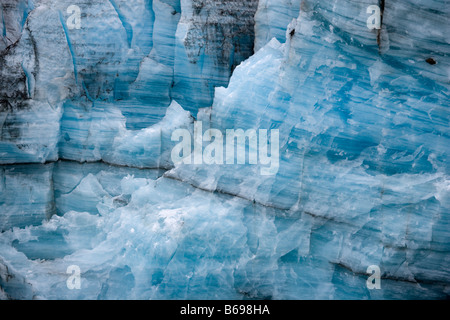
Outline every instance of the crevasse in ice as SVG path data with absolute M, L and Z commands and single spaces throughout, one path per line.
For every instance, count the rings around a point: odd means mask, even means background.
M 450 37 L 445 28 L 450 9 L 447 1 L 411 0 L 404 2 L 282 0 L 221 1 L 217 0 L 147 1 L 15 1 L 1 2 L 0 45 L 0 298 L 37 299 L 368 299 L 448 298 L 450 290 L 450 234 L 449 117 Z M 173 165 L 171 133 L 179 128 L 194 132 L 194 120 L 203 121 L 203 129 L 278 129 L 280 138 L 279 167 L 275 175 L 261 176 L 261 165 Z M 383 14 L 381 30 L 367 28 L 367 6 L 379 4 Z M 368 266 L 378 266 L 381 271 L 381 290 L 367 288 Z M 67 8 L 75 3 L 81 10 L 81 29 L 71 28 Z M 71 290 L 67 282 L 71 265 L 80 268 L 80 288 Z

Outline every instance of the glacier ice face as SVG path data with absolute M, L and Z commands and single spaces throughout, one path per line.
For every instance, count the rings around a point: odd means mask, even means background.
M 27 100 L 18 108 L 13 108 L 9 105 L 0 112 L 1 137 L 0 146 L 1 164 L 26 163 L 42 163 L 48 161 L 54 161 L 58 159 L 58 146 L 60 138 L 60 130 L 59 126 L 62 114 L 62 104 L 53 106 L 47 102 L 31 100 Z
M 445 1 L 410 0 L 402 3 L 384 3 L 381 30 L 367 29 L 369 1 L 259 1 L 181 0 L 77 2 L 82 12 L 82 29 L 69 29 L 66 19 L 69 1 L 5 1 L 2 8 L 3 33 L 17 40 L 0 47 L 0 225 L 0 298 L 26 299 L 384 299 L 449 298 L 450 252 L 449 88 L 450 38 L 443 27 L 450 10 Z M 171 161 L 172 133 L 176 128 L 194 132 L 194 117 L 203 123 L 203 129 L 278 129 L 280 134 L 280 156 L 277 174 L 262 177 L 259 165 L 176 165 Z M 367 289 L 368 266 L 380 266 L 382 290 Z M 70 265 L 81 269 L 81 290 L 70 290 L 67 284 Z
M 197 112 L 198 108 L 211 106 L 215 87 L 227 84 L 233 68 L 253 53 L 254 31 L 254 17 L 257 1 L 249 0 L 242 3 L 234 2 L 231 6 L 222 0 L 198 1 L 146 1 L 142 0 L 91 2 L 66 0 L 29 2 L 29 7 L 33 8 L 22 23 L 22 36 L 15 42 L 6 48 L 0 57 L 0 121 L 6 117 L 19 118 L 12 125 L 17 132 L 30 125 L 25 116 L 34 117 L 39 113 L 47 114 L 46 105 L 58 111 L 46 120 L 52 132 L 64 131 L 59 145 L 27 140 L 26 136 L 9 139 L 0 163 L 55 161 L 54 154 L 60 153 L 62 158 L 79 161 L 85 151 L 95 149 L 97 143 L 89 139 L 78 140 L 79 136 L 94 136 L 96 132 L 90 132 L 89 120 L 92 116 L 92 110 L 107 108 L 126 119 L 125 124 L 128 130 L 142 130 L 159 123 L 175 97 L 184 109 Z M 80 29 L 70 27 L 71 15 L 66 10 L 72 5 L 77 5 L 81 13 Z M 14 148 L 26 144 L 34 144 L 39 149 L 54 148 L 45 153 L 26 154 Z M 4 13 L 13 12 L 7 17 L 15 18 L 17 9 L 9 10 L 9 2 L 2 5 Z M 77 150 L 65 151 L 74 147 L 65 143 L 69 140 L 77 140 Z M 80 121 L 81 129 L 73 120 L 81 117 L 88 121 Z M 36 137 L 45 129 L 34 128 Z M 21 2 L 16 1 L 15 5 L 21 7 Z
M 56 213 L 54 203 L 54 193 L 52 181 L 52 169 L 53 163 L 46 166 L 38 165 L 18 165 L 2 167 L 0 172 L 0 208 L 1 212 L 0 219 L 0 231 L 4 231 L 14 227 L 21 228 L 31 225 L 39 225 L 44 220 L 49 218 Z M 19 189 L 21 197 L 16 196 Z
M 174 81 L 173 96 L 187 111 L 196 111 L 200 108 L 211 106 L 214 93 L 214 87 L 227 85 L 229 78 L 234 67 L 244 60 L 253 53 L 254 39 L 254 16 L 259 1 L 253 0 L 234 1 L 218 0 L 195 0 L 191 1 L 181 1 L 182 14 L 176 32 L 176 56 L 174 70 L 175 74 Z
M 441 291 L 447 275 L 436 273 L 434 282 L 421 282 L 417 274 L 433 272 L 448 265 L 448 259 L 438 252 L 409 249 L 404 251 L 414 263 L 407 265 L 401 263 L 406 259 L 393 249 L 378 246 L 384 235 L 381 225 L 376 231 L 371 224 L 361 228 L 351 223 L 317 217 L 305 212 L 289 213 L 228 195 L 203 191 L 179 181 L 165 177 L 158 178 L 160 173 L 153 170 L 138 170 L 131 172 L 124 168 L 114 168 L 104 165 L 67 163 L 61 162 L 55 166 L 54 180 L 63 194 L 57 196 L 55 203 L 58 211 L 63 211 L 65 215 L 55 215 L 40 225 L 6 231 L 1 234 L 0 241 L 3 263 L 16 275 L 27 275 L 21 286 L 6 283 L 1 287 L 11 297 L 23 296 L 52 299 L 68 298 L 73 299 L 263 299 L 296 299 L 397 298 L 406 299 L 421 296 L 438 299 L 446 295 Z M 380 258 L 383 269 L 392 273 L 382 281 L 383 291 L 370 291 L 365 287 L 366 275 L 359 270 L 355 273 L 347 268 L 372 263 Z M 81 271 L 81 290 L 69 290 L 66 283 L 68 278 L 67 267 L 77 265 Z M 398 281 L 405 273 L 413 271 L 416 278 L 407 282 Z M 83 205 L 80 207 L 80 195 L 84 192 Z M 422 226 L 424 235 L 429 234 L 426 226 Z M 398 229 L 389 223 L 385 228 Z
M 275 38 L 281 42 L 286 42 L 286 34 L 287 28 L 291 21 L 297 18 L 300 12 L 300 6 L 302 1 L 298 0 L 260 0 L 258 3 L 258 9 L 255 15 L 255 51 L 259 50 L 263 47 L 273 38 Z
M 172 166 L 170 154 L 172 144 L 171 137 L 172 132 L 178 128 L 190 129 L 193 120 L 190 114 L 174 101 L 166 110 L 166 114 L 160 122 L 141 130 L 131 130 L 126 128 L 126 119 L 117 107 L 108 103 L 97 103 L 89 110 L 84 109 L 85 105 L 70 101 L 64 107 L 65 112 L 61 120 L 61 140 L 59 146 L 60 158 L 83 162 L 102 161 L 118 165 L 125 165 L 142 168 L 168 168 Z
M 30 11 L 34 9 L 34 0 L 23 0 L 19 1 L 15 0 L 4 0 L 0 6 L 0 35 L 1 39 L 0 44 L 0 52 L 2 52 L 8 47 L 16 42 L 21 37 L 22 29 Z

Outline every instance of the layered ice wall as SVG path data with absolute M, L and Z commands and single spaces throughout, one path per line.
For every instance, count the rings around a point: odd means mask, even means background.
M 0 143 L 1 163 L 34 162 L 54 161 L 59 158 L 80 161 L 104 160 L 99 153 L 92 155 L 92 150 L 96 149 L 95 130 L 98 110 L 108 110 L 102 114 L 102 121 L 117 122 L 118 117 L 124 117 L 126 130 L 141 130 L 157 123 L 166 115 L 166 110 L 175 97 L 184 109 L 196 112 L 199 108 L 211 106 L 215 86 L 227 84 L 233 68 L 253 53 L 254 31 L 254 15 L 258 1 L 181 1 L 96 1 L 66 1 L 30 1 L 27 7 L 20 1 L 2 3 L 3 21 L 3 40 L 9 43 L 13 37 L 16 41 L 3 50 L 0 59 L 0 122 L 7 135 Z M 40 140 L 43 132 L 53 138 Z M 109 140 L 115 139 L 112 132 Z M 18 22 L 20 14 L 24 18 Z M 38 120 L 41 113 L 43 121 Z
M 21 39 L 0 56 L 1 127 L 0 158 L 3 164 L 0 185 L 1 230 L 0 239 L 0 298 L 145 299 L 377 299 L 448 298 L 450 290 L 450 223 L 449 112 L 450 38 L 444 27 L 450 11 L 449 2 L 412 0 L 400 3 L 361 1 L 204 1 L 111 1 L 93 5 L 79 2 L 86 29 L 69 29 L 66 23 L 68 2 L 37 1 L 24 24 Z M 179 127 L 194 133 L 193 116 L 203 122 L 203 129 L 279 130 L 280 158 L 273 175 L 260 175 L 264 165 L 175 165 L 170 161 L 171 133 Z M 368 7 L 377 3 L 382 13 L 381 29 L 368 29 Z M 381 271 L 381 290 L 367 289 L 368 266 L 378 266 Z M 71 265 L 81 270 L 81 287 L 72 291 L 67 282 Z M 39 30 L 44 17 L 54 27 Z M 101 161 L 122 166 L 110 166 L 103 163 L 78 164 L 85 161 Z M 17 165 L 26 162 L 51 162 L 43 165 Z
M 201 173 L 192 175 L 200 185 L 207 174 L 215 174 L 214 179 L 220 189 L 233 193 L 239 193 L 234 184 L 220 184 L 221 176 L 232 176 L 249 196 L 255 195 L 268 197 L 257 201 L 287 209 L 296 205 L 299 199 L 305 201 L 301 192 L 305 173 L 305 161 L 313 161 L 309 164 L 316 170 L 311 180 L 318 182 L 319 175 L 326 179 L 357 170 L 359 179 L 366 175 L 372 179 L 381 174 L 385 177 L 393 177 L 399 174 L 447 174 L 449 169 L 447 161 L 448 151 L 448 52 L 450 39 L 444 31 L 437 31 L 431 41 L 428 29 L 416 29 L 413 40 L 406 40 L 403 34 L 408 27 L 399 28 L 396 21 L 402 21 L 406 8 L 392 8 L 390 14 L 385 12 L 381 31 L 366 28 L 366 4 L 352 4 L 345 7 L 303 2 L 304 9 L 298 18 L 289 25 L 287 33 L 288 41 L 282 45 L 275 39 L 237 68 L 227 88 L 218 88 L 211 112 L 211 127 L 223 130 L 230 128 L 280 129 L 281 149 L 280 167 L 276 176 L 262 177 L 255 175 L 259 168 L 248 166 L 238 170 L 231 166 L 201 166 L 195 169 Z M 432 19 L 428 9 L 418 7 L 415 20 L 431 19 L 439 22 L 446 15 L 436 11 Z M 408 14 L 411 30 L 415 22 L 413 14 Z M 437 60 L 436 65 L 426 62 L 430 58 Z M 339 13 L 337 17 L 331 14 L 333 9 Z M 309 195 L 317 195 L 317 192 L 305 192 Z M 371 199 L 377 199 L 375 195 L 366 195 Z M 378 33 L 384 34 L 380 41 Z
M 192 1 L 181 1 L 182 11 L 176 34 L 176 57 L 174 70 L 175 74 L 174 80 L 173 97 L 186 109 L 196 113 L 199 108 L 211 106 L 214 93 L 214 87 L 227 85 L 230 76 L 234 68 L 253 53 L 254 39 L 254 16 L 258 4 L 258 0 L 194 0 Z
M 449 7 L 440 2 L 426 3 L 391 4 L 384 6 L 382 30 L 369 30 L 366 25 L 368 2 L 349 3 L 303 1 L 299 17 L 290 24 L 287 31 L 287 42 L 282 45 L 275 39 L 237 68 L 227 88 L 218 88 L 211 112 L 211 127 L 224 131 L 228 128 L 257 129 L 280 129 L 280 165 L 276 176 L 261 177 L 258 166 L 180 166 L 167 174 L 208 190 L 217 190 L 286 211 L 293 215 L 309 215 L 313 218 L 307 247 L 299 247 L 303 257 L 317 257 L 316 246 L 320 247 L 320 255 L 330 262 L 358 273 L 364 273 L 369 264 L 380 265 L 386 278 L 407 281 L 448 283 L 449 277 L 449 232 L 446 226 L 449 218 L 449 114 L 448 84 L 450 36 L 441 28 L 430 30 L 433 23 L 444 24 Z M 349 227 L 345 232 L 330 226 L 340 223 Z
M 255 51 L 257 51 L 269 42 L 274 37 L 281 42 L 286 42 L 286 31 L 287 27 L 292 20 L 299 16 L 301 0 L 260 0 L 258 4 L 258 9 L 255 15 Z

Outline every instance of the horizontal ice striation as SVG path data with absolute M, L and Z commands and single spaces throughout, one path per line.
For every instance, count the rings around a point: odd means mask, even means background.
M 193 119 L 190 113 L 181 108 L 174 100 L 166 110 L 166 115 L 161 121 L 154 125 L 138 131 L 126 129 L 126 119 L 117 107 L 112 104 L 97 101 L 91 108 L 89 103 L 85 104 L 76 101 L 66 102 L 64 108 L 65 112 L 61 120 L 61 140 L 59 150 L 62 159 L 84 162 L 104 161 L 112 164 L 142 168 L 171 168 L 173 164 L 171 158 L 171 151 L 174 145 L 171 140 L 172 132 L 178 129 L 192 130 Z
M 40 225 L 45 219 L 49 219 L 56 212 L 54 204 L 54 189 L 52 177 L 53 171 L 53 165 L 44 165 L 35 164 L 31 165 L 22 165 L 6 166 L 0 167 L 0 233 L 13 227 L 22 228 L 32 225 Z
M 257 51 L 269 42 L 274 37 L 279 41 L 283 43 L 286 41 L 286 33 L 287 27 L 292 20 L 298 17 L 300 10 L 301 0 L 260 0 L 258 4 L 258 9 L 255 15 L 255 46 L 254 50 Z
M 40 225 L 45 220 L 50 218 L 55 214 L 62 215 L 66 212 L 80 208 L 93 214 L 98 214 L 96 206 L 101 196 L 107 195 L 112 198 L 120 195 L 120 182 L 124 176 L 132 175 L 137 178 L 156 178 L 163 174 L 156 170 L 145 170 L 121 167 L 112 167 L 103 163 L 84 164 L 76 167 L 72 162 L 58 162 L 54 164 L 43 164 L 9 165 L 0 167 L 0 232 L 13 228 L 22 228 L 32 225 Z M 123 201 L 119 197 L 113 201 Z
M 71 158 L 66 151 L 71 145 L 66 145 L 68 129 L 75 136 L 87 134 L 91 137 L 78 144 L 78 154 L 93 149 L 103 141 L 95 141 L 95 132 L 77 131 L 78 125 L 65 121 L 72 116 L 75 107 L 79 117 L 90 119 L 92 110 L 103 107 L 124 118 L 127 130 L 141 130 L 151 127 L 163 119 L 174 98 L 187 110 L 197 111 L 200 107 L 211 107 L 215 87 L 226 85 L 234 67 L 253 53 L 254 33 L 254 16 L 258 1 L 200 1 L 136 0 L 130 1 L 114 0 L 98 2 L 64 0 L 60 1 L 46 0 L 25 2 L 17 0 L 2 4 L 2 31 L 16 40 L 0 53 L 0 118 L 14 118 L 14 126 L 19 136 L 21 131 L 32 130 L 35 136 L 39 138 L 39 113 L 47 118 L 48 108 L 55 110 L 48 121 L 51 141 L 40 140 L 39 149 L 54 148 L 43 154 L 29 154 L 16 149 L 25 144 L 35 145 L 35 139 L 27 136 L 1 141 L 7 143 L 8 156 L 0 159 L 0 163 L 55 161 L 54 154 L 62 153 L 64 159 L 79 160 L 80 156 Z M 74 19 L 75 12 L 71 6 L 79 7 L 80 14 L 79 26 Z M 53 134 L 61 131 L 60 142 L 57 146 L 53 143 Z M 28 117 L 36 117 L 37 126 L 29 129 Z M 74 128 L 67 128 L 68 124 L 74 124 Z
M 438 272 L 448 265 L 448 259 L 433 251 L 418 251 L 408 248 L 403 251 L 414 262 L 398 268 L 406 260 L 394 248 L 380 248 L 379 241 L 383 233 L 376 224 L 357 230 L 353 224 L 314 216 L 306 212 L 293 214 L 228 195 L 203 191 L 176 180 L 160 177 L 160 173 L 153 170 L 132 170 L 104 165 L 61 162 L 53 166 L 54 186 L 60 190 L 55 196 L 56 209 L 66 212 L 63 216 L 55 215 L 41 225 L 6 231 L 0 234 L 0 282 L 2 289 L 9 298 L 82 299 L 343 299 L 351 298 L 376 299 L 444 298 L 448 292 L 445 274 L 431 282 L 427 276 L 417 277 L 418 273 Z M 351 257 L 358 261 L 347 261 L 351 266 L 371 264 L 379 258 L 383 272 L 382 290 L 367 290 L 366 285 L 367 275 L 362 271 L 353 272 L 339 257 Z M 69 290 L 67 286 L 67 267 L 76 265 L 81 270 L 81 290 Z M 404 270 L 414 271 L 416 277 L 401 282 Z M 2 281 L 10 274 L 17 280 L 13 282 Z M 389 222 L 384 228 L 395 228 Z M 426 226 L 422 226 L 424 234 L 428 234 Z
M 440 282 L 445 288 L 450 280 L 448 265 L 450 248 L 450 233 L 445 226 L 449 220 L 449 134 L 448 35 L 439 26 L 448 14 L 448 8 L 441 1 L 385 6 L 382 31 L 370 30 L 366 26 L 368 2 L 333 2 L 303 1 L 300 16 L 287 27 L 287 42 L 283 45 L 274 39 L 236 69 L 228 88 L 217 88 L 209 126 L 224 131 L 228 129 L 278 129 L 280 133 L 280 167 L 275 176 L 260 176 L 259 166 L 205 165 L 181 165 L 167 175 L 185 181 L 203 189 L 230 194 L 296 214 L 302 212 L 324 222 L 324 228 L 314 232 L 323 233 L 324 238 L 310 245 L 319 247 L 322 255 L 341 268 L 364 274 L 368 265 L 379 265 L 387 278 L 422 283 Z M 334 234 L 335 230 L 327 227 L 329 220 L 349 227 L 347 235 L 342 238 Z M 437 64 L 430 63 L 430 56 Z
M 26 100 L 20 105 L 20 109 L 16 110 L 6 101 L 0 103 L 0 163 L 5 164 L 22 163 L 26 163 L 54 161 L 58 160 L 58 150 L 57 148 L 60 137 L 60 130 L 59 125 L 62 114 L 62 104 L 53 106 L 47 102 L 31 100 Z
M 6 213 L 0 235 L 0 298 L 89 299 L 444 299 L 450 295 L 450 214 L 448 66 L 449 36 L 442 27 L 450 10 L 445 1 L 410 1 L 399 4 L 384 3 L 382 31 L 366 28 L 368 1 L 302 1 L 298 18 L 285 26 L 285 37 L 277 17 L 288 20 L 296 9 L 287 2 L 283 10 L 273 2 L 259 2 L 255 33 L 262 49 L 235 69 L 228 87 L 216 89 L 212 108 L 204 108 L 196 115 L 206 129 L 278 129 L 280 133 L 280 164 L 275 176 L 260 176 L 262 165 L 183 165 L 165 173 L 147 168 L 170 168 L 170 135 L 176 127 L 193 131 L 193 118 L 172 99 L 173 91 L 186 100 L 196 95 L 197 106 L 206 106 L 213 85 L 201 90 L 202 77 L 192 81 L 192 91 L 177 80 L 177 65 L 187 74 L 204 74 L 185 62 L 180 41 L 187 34 L 216 48 L 217 26 L 199 27 L 197 21 L 215 21 L 209 13 L 221 11 L 222 2 L 197 2 L 153 1 L 151 17 L 166 24 L 154 23 L 150 46 L 133 43 L 137 24 L 124 1 L 105 3 L 113 18 L 105 20 L 117 28 L 119 47 L 133 48 L 114 52 L 114 57 L 125 62 L 94 70 L 103 70 L 80 87 L 73 84 L 89 76 L 81 69 L 55 82 L 36 75 L 36 46 L 44 50 L 50 41 L 38 32 L 29 18 L 19 45 L 10 47 L 0 71 L 7 81 L 0 83 L 2 95 L 2 137 L 2 163 L 56 160 L 54 155 L 78 161 L 100 161 L 141 168 L 115 167 L 103 163 L 81 164 L 65 161 L 45 165 L 3 166 L 0 199 L 1 210 Z M 53 74 L 60 76 L 65 69 L 73 70 L 76 47 L 63 46 Z M 368 290 L 366 283 L 370 264 L 381 267 L 381 290 Z M 81 290 L 67 289 L 67 267 L 75 265 L 81 268 Z M 60 28 L 53 33 L 55 48 L 76 31 Z M 119 69 L 127 72 L 118 74 L 112 92 L 106 82 Z M 216 61 L 200 51 L 194 61 Z M 46 11 L 34 10 L 30 16 L 53 17 Z M 81 57 L 80 63 L 89 63 L 99 57 Z M 57 56 L 56 49 L 45 54 L 49 61 Z M 258 23 L 266 13 L 274 22 Z M 184 49 L 196 49 L 206 47 L 195 44 Z

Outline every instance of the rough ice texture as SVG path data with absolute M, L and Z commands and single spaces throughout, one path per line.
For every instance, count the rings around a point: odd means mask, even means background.
M 23 12 L 11 6 L 12 1 L 2 2 L 3 30 L 21 40 L 0 51 L 0 155 L 1 167 L 0 192 L 0 298 L 89 299 L 377 299 L 448 298 L 450 294 L 450 211 L 449 122 L 450 36 L 445 28 L 450 11 L 447 1 L 414 0 L 384 3 L 382 30 L 368 30 L 366 9 L 374 1 L 189 1 L 137 1 L 77 2 L 84 13 L 81 30 L 68 30 L 65 25 L 67 1 L 28 1 L 26 22 L 17 24 Z M 189 112 L 203 122 L 204 129 L 280 129 L 280 168 L 275 176 L 260 176 L 260 165 L 181 165 L 174 167 L 170 160 L 171 134 L 177 127 L 193 131 L 193 119 Z M 381 290 L 368 290 L 366 269 L 375 264 L 382 270 Z M 66 283 L 70 264 L 81 268 L 81 290 L 68 290 Z M 58 161 L 34 166 L 19 163 Z
M 269 42 L 274 37 L 281 42 L 286 42 L 286 31 L 290 22 L 299 16 L 301 0 L 260 0 L 258 4 L 258 9 L 255 15 L 255 51 L 257 51 Z
M 3 0 L 0 6 L 0 52 L 3 52 L 6 48 L 15 43 L 21 38 L 22 28 L 27 18 L 30 11 L 34 9 L 34 0 Z
M 181 1 L 182 14 L 178 26 L 176 34 L 176 55 L 174 71 L 175 72 L 173 94 L 173 98 L 189 111 L 195 111 L 199 108 L 211 106 L 215 86 L 227 85 L 232 70 L 241 62 L 253 53 L 254 39 L 254 16 L 259 1 L 253 0 L 193 0 L 191 1 Z
M 124 1 L 60 1 L 42 0 L 28 3 L 27 11 L 20 11 L 24 4 L 20 1 L 9 1 L 1 4 L 3 15 L 2 22 L 2 40 L 8 42 L 15 35 L 16 41 L 0 51 L 0 125 L 7 131 L 14 131 L 16 135 L 1 140 L 0 151 L 0 163 L 21 163 L 54 161 L 57 153 L 62 158 L 70 160 L 89 160 L 85 152 L 96 148 L 95 138 L 79 141 L 80 137 L 88 136 L 95 137 L 95 132 L 90 132 L 93 113 L 97 110 L 108 109 L 103 115 L 103 121 L 114 122 L 120 117 L 124 117 L 126 128 L 130 130 L 142 130 L 154 125 L 163 119 L 174 98 L 185 109 L 196 113 L 199 108 L 211 106 L 215 87 L 227 85 L 233 69 L 241 62 L 253 54 L 254 32 L 254 16 L 258 1 L 252 0 L 231 2 L 218 0 L 198 1 L 146 1 L 142 0 Z M 68 23 L 71 15 L 66 9 L 71 5 L 77 5 L 81 11 L 81 29 L 72 29 Z M 45 137 L 41 142 L 42 132 L 48 132 L 50 136 L 59 135 L 59 145 L 48 144 Z M 47 128 L 31 125 L 31 118 L 39 118 L 41 114 Z M 38 148 L 34 153 L 21 150 L 21 145 L 32 145 Z M 65 150 L 74 148 L 68 141 L 77 140 L 77 149 L 69 154 Z M 33 8 L 17 26 L 19 12 L 24 15 Z M 35 137 L 20 134 L 27 127 Z
M 167 174 L 210 191 L 218 190 L 294 214 L 310 214 L 314 219 L 310 232 L 329 233 L 321 247 L 329 262 L 356 273 L 364 273 L 368 265 L 380 265 L 386 278 L 421 283 L 448 282 L 450 274 L 448 267 L 450 234 L 446 227 L 449 217 L 449 142 L 448 82 L 448 57 L 445 52 L 450 39 L 444 31 L 436 31 L 431 42 L 428 29 L 418 29 L 411 16 L 404 16 L 412 4 L 385 8 L 384 26 L 391 40 L 387 43 L 386 34 L 379 43 L 377 34 L 365 28 L 364 2 L 346 7 L 304 1 L 300 18 L 287 29 L 287 42 L 283 45 L 273 40 L 236 69 L 227 89 L 218 87 L 211 113 L 211 128 L 276 128 L 280 130 L 281 144 L 281 159 L 278 174 L 272 177 L 261 177 L 254 166 L 180 166 Z M 416 20 L 441 21 L 441 12 L 435 12 L 432 19 L 427 8 L 413 10 Z M 415 48 L 409 50 L 410 42 L 402 33 L 414 27 Z M 442 70 L 428 63 L 425 48 L 441 64 Z M 330 226 L 335 222 L 349 226 L 344 236 Z

